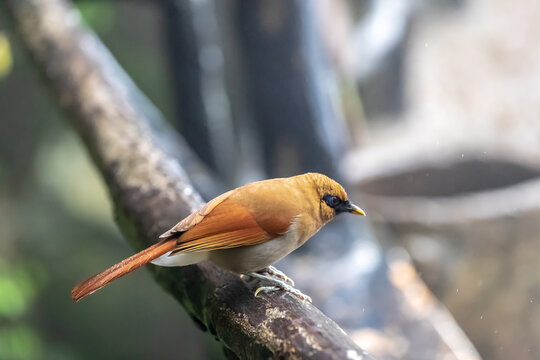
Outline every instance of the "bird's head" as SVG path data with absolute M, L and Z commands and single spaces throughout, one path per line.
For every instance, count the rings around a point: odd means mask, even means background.
M 350 202 L 347 193 L 341 185 L 332 179 L 324 175 L 316 173 L 308 173 L 306 175 L 312 183 L 320 206 L 321 216 L 324 220 L 329 221 L 337 215 L 341 213 L 349 213 L 357 215 L 365 216 L 365 213 L 362 209 Z

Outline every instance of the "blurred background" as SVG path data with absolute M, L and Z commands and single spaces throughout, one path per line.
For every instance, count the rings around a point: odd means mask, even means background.
M 434 0 L 213 1 L 209 0 L 82 0 L 74 2 L 86 27 L 96 33 L 130 77 L 170 124 L 182 135 L 215 180 L 212 187 L 189 174 L 206 200 L 222 191 L 250 181 L 311 171 L 323 172 L 346 183 L 352 198 L 368 212 L 367 222 L 351 224 L 349 218 L 321 233 L 281 265 L 322 310 L 344 327 L 360 345 L 381 359 L 509 359 L 540 359 L 540 223 L 540 37 L 540 3 L 533 0 Z M 139 271 L 85 301 L 74 305 L 68 295 L 72 285 L 132 253 L 116 228 L 105 186 L 41 71 L 27 53 L 6 7 L 0 4 L 0 359 L 179 359 L 222 359 L 221 346 L 209 335 L 201 332 L 175 301 L 157 286 L 146 271 Z

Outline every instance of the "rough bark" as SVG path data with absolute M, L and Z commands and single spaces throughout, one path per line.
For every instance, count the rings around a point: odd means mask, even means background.
M 61 106 L 70 112 L 69 120 L 81 136 L 109 187 L 119 226 L 126 237 L 135 248 L 140 249 L 152 243 L 161 232 L 203 204 L 202 199 L 194 189 L 180 165 L 163 148 L 160 140 L 151 129 L 155 126 L 156 117 L 150 120 L 144 111 L 139 111 L 133 86 L 115 64 L 107 51 L 90 31 L 81 26 L 79 14 L 63 0 L 11 0 L 6 2 L 27 46 L 58 96 Z M 259 359 L 280 358 L 341 359 L 362 359 L 371 357 L 361 349 L 333 322 L 312 305 L 280 293 L 253 298 L 254 283 L 246 284 L 235 275 L 208 264 L 181 268 L 152 268 L 156 280 L 182 304 L 194 320 L 217 337 L 240 358 Z

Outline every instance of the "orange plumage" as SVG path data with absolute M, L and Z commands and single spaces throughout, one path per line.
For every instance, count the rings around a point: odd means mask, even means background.
M 150 262 L 165 266 L 181 266 L 209 260 L 226 269 L 240 273 L 250 274 L 263 270 L 301 245 L 312 236 L 323 226 L 341 212 L 348 212 L 360 215 L 365 215 L 361 209 L 350 203 L 343 187 L 333 180 L 321 174 L 309 173 L 293 177 L 274 179 L 256 182 L 245 185 L 218 196 L 180 222 L 160 237 L 161 241 L 81 283 L 72 290 L 72 298 L 77 301 L 103 287 L 112 281 Z

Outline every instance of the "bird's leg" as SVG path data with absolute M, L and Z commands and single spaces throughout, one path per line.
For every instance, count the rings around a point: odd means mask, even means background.
M 254 294 L 255 298 L 260 292 L 270 293 L 275 291 L 282 290 L 290 293 L 298 297 L 304 301 L 308 301 L 311 302 L 311 298 L 292 286 L 286 281 L 276 277 L 269 275 L 262 274 L 257 272 L 251 272 L 244 274 L 246 275 L 260 280 L 264 280 L 269 282 L 274 285 L 268 286 L 262 286 L 257 289 Z

